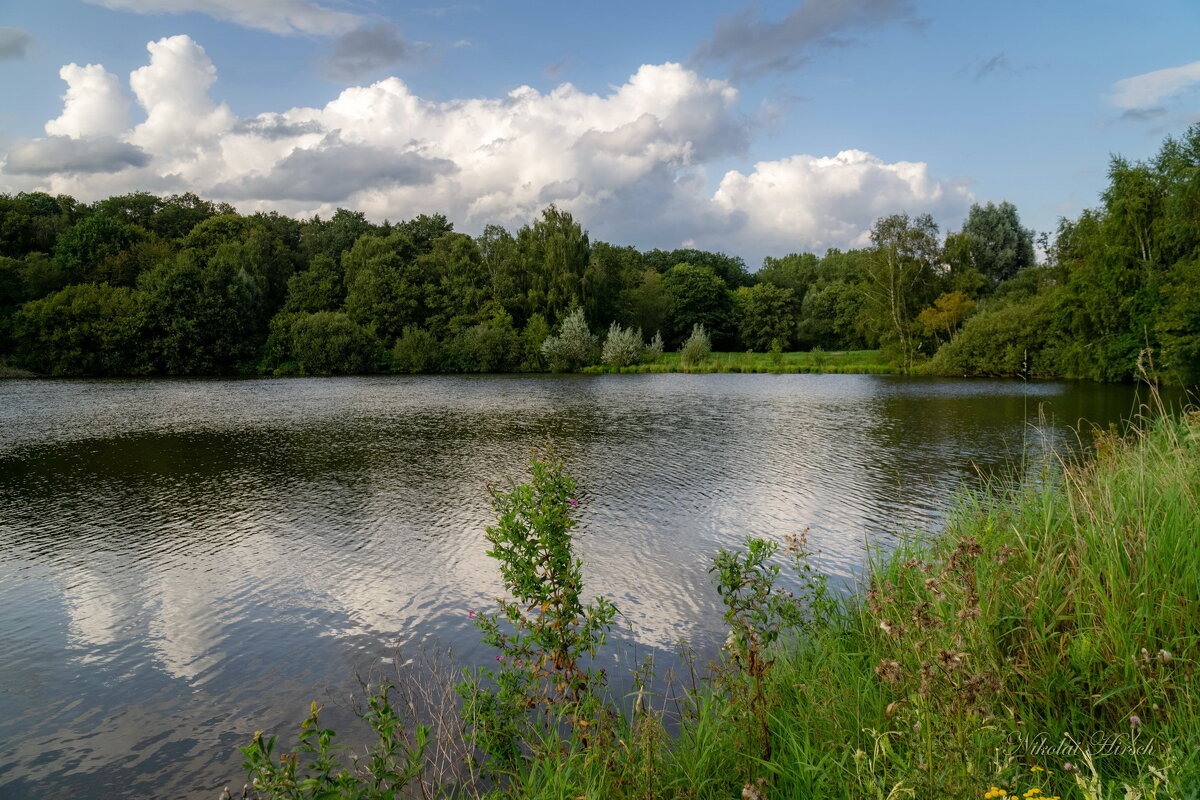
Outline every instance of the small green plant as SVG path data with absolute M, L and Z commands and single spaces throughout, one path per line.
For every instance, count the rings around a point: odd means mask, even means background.
M 769 352 L 770 361 L 773 366 L 777 367 L 782 363 L 784 342 L 781 338 L 776 338 L 771 341 L 771 346 Z
M 646 363 L 655 363 L 662 357 L 664 350 L 664 342 L 660 331 L 656 331 L 654 336 L 646 347 L 643 353 L 643 361 Z
M 711 340 L 702 323 L 695 324 L 689 337 L 684 343 L 680 352 L 680 363 L 683 368 L 690 368 L 702 364 L 710 355 L 712 351 Z
M 498 649 L 495 668 L 482 668 L 459 684 L 458 691 L 463 698 L 463 720 L 475 745 L 487 756 L 490 771 L 508 773 L 519 763 L 523 743 L 529 746 L 560 723 L 568 724 L 585 746 L 594 741 L 611 713 L 597 692 L 605 683 L 604 672 L 586 664 L 605 642 L 618 610 L 603 596 L 588 604 L 583 603 L 582 562 L 574 556 L 570 531 L 577 524 L 572 514 L 579 504 L 576 485 L 556 458 L 535 456 L 529 466 L 531 481 L 506 491 L 492 490 L 497 523 L 487 529 L 488 554 L 499 562 L 502 580 L 513 599 L 500 600 L 498 613 L 473 613 L 484 642 Z
M 733 671 L 725 675 L 725 682 L 735 706 L 748 710 L 753 727 L 750 745 L 766 763 L 773 757 L 768 714 L 772 703 L 767 691 L 767 677 L 775 662 L 774 646 L 785 632 L 799 633 L 825 622 L 834 611 L 835 605 L 827 590 L 825 578 L 813 568 L 806 533 L 786 537 L 786 552 L 791 557 L 801 584 L 800 595 L 776 585 L 782 566 L 772 561 L 781 549 L 779 543 L 759 538 L 748 538 L 744 551 L 720 549 L 714 558 L 709 571 L 716 576 L 717 591 L 725 607 L 724 618 L 730 629 L 725 646 Z
M 343 747 L 334 744 L 335 731 L 320 727 L 320 707 L 313 701 L 308 716 L 301 724 L 298 744 L 288 753 L 276 755 L 277 735 L 265 736 L 258 731 L 249 745 L 240 749 L 245 757 L 243 765 L 249 779 L 247 790 L 272 800 L 391 800 L 402 796 L 405 787 L 420 776 L 428 743 L 429 727 L 416 727 L 415 741 L 411 746 L 405 743 L 402 723 L 389 698 L 390 686 L 380 686 L 370 697 L 364 719 L 375 733 L 375 742 L 364 759 L 354 759 L 353 770 L 347 767 L 338 756 Z

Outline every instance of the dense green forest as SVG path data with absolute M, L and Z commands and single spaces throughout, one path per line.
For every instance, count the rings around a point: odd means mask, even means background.
M 544 371 L 654 359 L 701 333 L 715 350 L 880 350 L 900 370 L 944 375 L 1059 376 L 1107 381 L 1129 380 L 1142 369 L 1168 382 L 1189 385 L 1200 381 L 1200 130 L 1200 125 L 1165 141 L 1156 157 L 1141 163 L 1113 157 L 1101 205 L 1041 236 L 1042 262 L 1037 262 L 1034 238 L 1010 203 L 974 205 L 959 230 L 942 233 L 929 215 L 894 214 L 875 222 L 869 248 L 768 257 L 755 274 L 737 256 L 691 249 L 645 251 L 591 239 L 578 221 L 553 205 L 515 234 L 492 224 L 476 238 L 460 233 L 439 213 L 395 223 L 372 224 L 362 213 L 341 209 L 327 219 L 298 220 L 273 213 L 246 215 L 188 193 L 164 198 L 140 192 L 87 204 L 42 193 L 0 194 L 0 369 L 52 375 L 180 375 Z

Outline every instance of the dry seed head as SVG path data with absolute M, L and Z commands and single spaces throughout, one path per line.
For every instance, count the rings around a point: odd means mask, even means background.
M 900 683 L 902 676 L 902 670 L 899 662 L 892 660 L 882 660 L 875 669 L 876 674 L 887 683 L 892 684 Z
M 978 618 L 982 616 L 982 611 L 978 605 L 973 605 L 959 611 L 957 616 L 961 620 L 966 621 L 972 619 Z
M 767 800 L 766 785 L 766 779 L 760 778 L 753 784 L 746 784 L 743 788 L 741 795 L 743 800 Z
M 938 659 L 942 667 L 949 671 L 953 671 L 963 667 L 963 658 L 968 654 L 961 652 L 956 652 L 955 650 L 939 649 L 938 654 Z

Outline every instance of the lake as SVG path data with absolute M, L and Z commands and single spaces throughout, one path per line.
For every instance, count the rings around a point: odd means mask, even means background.
M 6 798 L 215 797 L 223 785 L 242 786 L 239 747 L 257 730 L 278 731 L 290 740 L 311 699 L 335 702 L 356 688 L 355 680 L 421 649 L 450 649 L 462 665 L 487 661 L 467 611 L 489 607 L 501 587 L 481 537 L 491 515 L 487 484 L 520 478 L 531 449 L 551 441 L 582 488 L 578 545 L 589 590 L 610 596 L 625 615 L 618 649 L 668 653 L 683 638 L 704 654 L 723 638 L 717 599 L 706 571 L 711 554 L 753 535 L 777 537 L 806 528 L 831 581 L 847 587 L 861 571 L 868 544 L 886 546 L 904 533 L 937 529 L 953 493 L 986 477 L 1010 480 L 1024 454 L 1036 459 L 1048 447 L 1079 449 L 1074 428 L 1082 419 L 1105 426 L 1136 409 L 1135 388 L 1076 383 L 924 379 L 889 375 L 670 375 L 390 377 L 257 380 L 0 381 L 0 796 Z

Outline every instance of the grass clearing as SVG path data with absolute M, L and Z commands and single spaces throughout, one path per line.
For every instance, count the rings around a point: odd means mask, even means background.
M 783 374 L 794 373 L 891 374 L 897 373 L 896 368 L 886 363 L 879 350 L 861 350 L 857 351 L 823 351 L 778 353 L 738 352 L 713 352 L 701 364 L 690 367 L 680 366 L 680 352 L 667 352 L 653 362 L 617 368 L 600 365 L 584 367 L 579 371 L 590 374 L 625 373 L 771 373 Z

